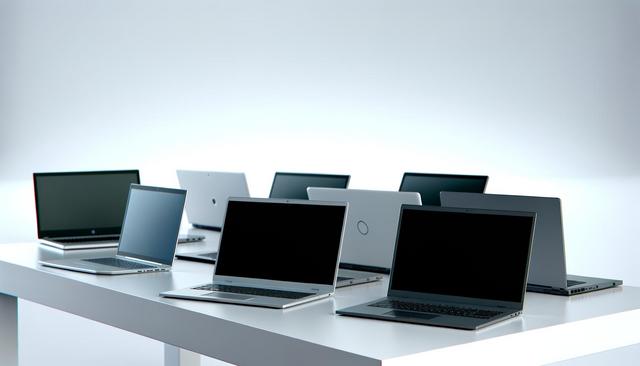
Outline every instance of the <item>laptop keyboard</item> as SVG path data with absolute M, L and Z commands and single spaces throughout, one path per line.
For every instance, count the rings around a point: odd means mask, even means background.
M 100 258 L 84 259 L 84 261 L 115 267 L 126 269 L 139 269 L 156 268 L 152 266 L 132 261 L 117 258 L 109 257 L 104 258 Z
M 410 302 L 395 300 L 385 300 L 368 305 L 374 307 L 387 308 L 397 310 L 411 311 L 423 313 L 431 313 L 444 315 L 459 316 L 471 318 L 488 319 L 493 317 L 502 313 L 502 312 L 455 306 L 440 305 L 421 303 Z
M 568 280 L 567 280 L 567 287 L 570 287 L 583 284 L 586 283 L 582 281 Z
M 313 295 L 313 293 L 308 293 L 289 291 L 259 288 L 247 287 L 240 286 L 220 285 L 210 284 L 193 288 L 197 290 L 215 291 L 231 293 L 251 295 L 282 298 L 293 299 L 298 299 Z

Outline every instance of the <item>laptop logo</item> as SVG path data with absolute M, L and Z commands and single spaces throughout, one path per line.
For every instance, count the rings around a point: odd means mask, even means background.
M 92 229 L 91 232 L 92 235 L 95 235 L 96 233 L 95 229 Z
M 211 198 L 213 199 L 211 200 L 214 206 L 215 206 L 217 202 L 216 202 L 215 198 Z
M 368 225 L 363 220 L 359 220 L 357 223 L 357 230 L 363 235 L 367 235 L 369 231 Z

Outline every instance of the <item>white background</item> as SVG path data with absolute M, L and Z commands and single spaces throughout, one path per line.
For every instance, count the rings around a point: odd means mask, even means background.
M 36 235 L 31 174 L 35 171 L 85 170 L 139 168 L 144 184 L 176 186 L 175 168 L 246 172 L 252 196 L 267 196 L 275 170 L 352 174 L 351 187 L 397 190 L 403 171 L 482 174 L 491 176 L 486 192 L 557 196 L 563 199 L 567 260 L 570 273 L 623 279 L 628 284 L 640 285 L 638 233 L 640 197 L 640 124 L 640 2 L 632 0 L 389 1 L 371 0 L 242 0 L 230 1 L 106 0 L 90 1 L 0 0 L 0 242 L 32 240 Z

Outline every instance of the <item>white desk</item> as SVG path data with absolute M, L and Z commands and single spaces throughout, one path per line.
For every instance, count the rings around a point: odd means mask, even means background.
M 112 276 L 98 276 L 42 267 L 36 263 L 39 258 L 92 255 L 96 252 L 63 252 L 46 248 L 35 243 L 0 244 L 0 356 L 3 365 L 17 364 L 17 298 L 22 298 L 161 341 L 168 345 L 165 353 L 168 363 L 178 361 L 180 354 L 177 347 L 239 365 L 422 365 L 434 361 L 504 364 L 529 362 L 533 364 L 552 362 L 640 343 L 640 288 L 624 287 L 567 298 L 555 296 L 527 293 L 524 316 L 475 332 L 336 316 L 333 310 L 385 296 L 388 281 L 337 289 L 335 297 L 285 310 L 279 310 L 233 305 L 160 298 L 158 292 L 209 282 L 214 268 L 208 264 L 175 260 L 173 272 Z M 209 236 L 209 242 L 180 245 L 180 252 L 217 247 L 217 233 Z

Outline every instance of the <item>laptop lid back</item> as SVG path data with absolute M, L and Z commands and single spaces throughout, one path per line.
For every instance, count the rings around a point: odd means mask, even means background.
M 216 172 L 200 171 L 177 170 L 177 174 L 179 182 L 181 188 L 188 191 L 186 202 L 186 212 L 189 223 L 199 226 L 215 228 L 221 228 L 223 223 L 227 204 L 229 197 L 248 197 L 249 193 L 245 173 Z
M 358 269 L 358 266 L 379 268 L 381 272 L 387 272 L 391 269 L 395 239 L 397 232 L 398 221 L 402 204 L 421 205 L 420 194 L 415 192 L 402 192 L 308 187 L 309 199 L 314 200 L 342 202 L 348 202 L 349 210 L 345 232 L 345 237 L 340 260 L 341 264 L 353 265 L 354 269 Z
M 466 192 L 473 192 L 480 193 L 484 192 L 488 180 L 488 176 L 474 175 L 435 174 L 434 174 L 405 172 L 399 190 L 405 192 L 417 192 L 421 194 L 422 205 L 429 205 L 440 206 L 440 191 Z
M 269 198 L 298 199 L 308 200 L 307 191 L 307 187 L 347 188 L 350 177 L 349 175 L 310 174 L 306 173 L 292 173 L 276 172 L 274 178 L 269 196 Z
M 291 200 L 261 199 L 255 198 L 231 198 L 228 204 L 225 221 L 221 235 L 217 261 L 214 276 L 214 282 L 219 283 L 293 289 L 320 292 L 332 292 L 334 288 L 347 208 L 346 203 Z
M 536 212 L 537 213 L 531 261 L 527 283 L 558 288 L 567 288 L 567 277 L 561 211 L 561 204 L 559 198 L 506 195 L 465 193 L 455 192 L 441 192 L 442 205 L 448 207 L 476 208 L 485 209 Z
M 112 235 L 119 235 L 121 230 L 130 184 L 136 184 L 140 182 L 138 170 L 125 170 L 121 171 L 62 172 L 50 173 L 33 173 L 37 225 L 39 238 L 52 238 Z
M 137 185 L 131 185 L 121 234 L 118 249 L 118 255 L 126 256 L 167 265 L 172 264 L 176 248 L 178 234 L 185 202 L 186 190 L 143 186 Z
M 402 205 L 401 215 L 389 288 L 389 296 L 407 297 L 435 301 L 448 301 L 489 306 L 502 306 L 521 310 L 525 292 L 535 214 L 526 212 L 498 211 Z

